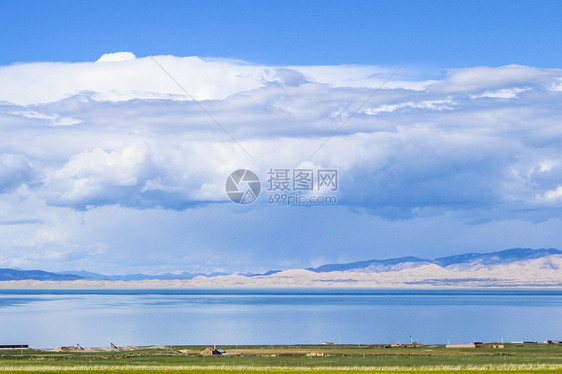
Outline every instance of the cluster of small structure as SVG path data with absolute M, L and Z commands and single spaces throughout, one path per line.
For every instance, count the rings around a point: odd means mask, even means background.
M 19 344 L 13 345 L 7 344 L 9 345 L 0 345 L 0 349 L 27 349 L 30 347 L 27 345 L 23 345 Z
M 276 355 L 269 355 L 272 357 L 277 357 L 275 356 L 284 357 L 324 357 L 325 353 L 314 352 L 306 353 L 292 352 L 294 353 L 288 352 L 290 353 L 280 353 Z
M 101 347 L 83 348 L 80 344 L 76 344 L 76 346 L 61 346 L 54 349 L 53 351 L 58 352 L 106 352 L 129 351 L 134 351 L 140 349 L 167 349 L 167 346 L 162 345 L 158 346 L 144 346 L 146 347 L 131 346 L 119 347 L 112 343 L 109 347 Z
M 448 344 L 447 343 L 446 348 L 505 348 L 504 344 L 485 344 L 482 342 L 471 342 L 473 343 L 465 344 Z
M 505 348 L 504 344 L 494 343 L 473 342 L 468 344 L 447 344 L 445 348 Z M 511 342 L 511 344 L 562 344 L 562 341 L 550 340 L 546 340 L 541 343 L 534 341 Z
M 83 348 L 78 344 L 75 346 L 60 346 L 51 351 L 60 352 L 66 351 L 77 352 L 98 352 L 121 351 L 131 351 L 141 349 L 171 349 L 171 347 L 165 346 L 150 346 L 140 347 L 136 346 L 118 347 L 112 343 L 110 347 Z M 207 347 L 201 350 L 182 349 L 177 352 L 186 354 L 208 356 L 237 356 L 242 353 L 227 353 L 224 349 Z M 493 343 L 474 342 L 467 344 L 447 344 L 445 348 L 505 348 L 504 343 Z M 324 353 L 281 352 L 277 356 L 295 356 L 324 357 Z M 390 344 L 377 346 L 379 348 L 411 348 L 423 346 L 423 344 L 412 342 L 409 344 Z M 510 344 L 562 344 L 562 341 L 556 340 L 546 340 L 542 342 L 530 341 L 510 342 Z M 28 345 L 0 345 L 0 349 L 30 349 Z M 331 342 L 325 342 L 321 345 L 335 345 Z
M 213 348 L 209 347 L 207 347 L 200 351 L 187 349 L 178 350 L 181 353 L 194 355 L 211 356 L 237 356 L 242 354 L 240 353 L 228 353 L 222 349 Z

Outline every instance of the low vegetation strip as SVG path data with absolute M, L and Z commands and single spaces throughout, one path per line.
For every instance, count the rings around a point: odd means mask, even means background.
M 276 369 L 242 368 L 165 368 L 143 367 L 110 367 L 95 366 L 86 368 L 64 367 L 24 368 L 20 367 L 8 368 L 2 368 L 2 372 L 9 373 L 43 373 L 50 374 L 54 372 L 59 372 L 80 374 L 99 373 L 154 373 L 173 374 L 177 373 L 198 374 L 216 374 L 220 373 L 233 374 L 279 374 L 300 373 L 331 374 L 342 373 L 357 374 L 372 373 L 389 374 L 410 373 L 417 372 L 421 373 L 458 374 L 473 374 L 476 372 L 483 372 L 495 374 L 508 374 L 512 373 L 531 374 L 537 374 L 558 372 L 562 372 L 562 368 L 519 368 L 503 369 L 477 368 L 458 370 L 444 367 L 420 368 L 343 368 L 333 369 L 320 368 L 316 369 L 308 368 L 280 368 Z
M 220 373 L 235 374 L 244 373 L 259 374 L 309 373 L 320 374 L 339 373 L 344 371 L 348 373 L 363 373 L 367 372 L 386 373 L 410 373 L 415 372 L 430 373 L 434 372 L 443 373 L 471 373 L 478 372 L 501 373 L 531 373 L 535 374 L 543 372 L 562 372 L 562 365 L 547 365 L 535 364 L 533 365 L 507 365 L 453 366 L 449 365 L 433 366 L 409 367 L 400 366 L 394 367 L 318 367 L 258 367 L 252 366 L 244 367 L 222 366 L 207 366 L 203 367 L 185 366 L 165 366 L 131 365 L 96 365 L 62 366 L 49 365 L 39 366 L 0 366 L 1 372 L 17 372 L 50 373 L 54 372 L 81 373 L 99 372 L 132 373 L 140 372 L 147 373 L 190 373 L 194 374 L 205 373 Z
M 562 344 L 506 344 L 503 349 L 487 348 L 450 349 L 443 346 L 425 345 L 388 347 L 372 346 L 312 346 L 308 345 L 294 346 L 254 346 L 236 347 L 226 346 L 214 349 L 197 346 L 179 346 L 135 347 L 125 350 L 114 346 L 113 351 L 97 350 L 58 350 L 14 349 L 0 350 L 0 372 L 74 372 L 78 373 L 97 372 L 141 372 L 164 373 L 168 372 L 203 373 L 297 373 L 312 372 L 316 373 L 357 372 L 439 372 L 475 372 L 479 371 L 494 372 L 562 372 Z

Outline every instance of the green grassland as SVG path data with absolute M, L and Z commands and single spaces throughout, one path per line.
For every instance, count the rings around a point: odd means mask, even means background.
M 22 371 L 38 373 L 52 373 L 58 371 L 77 373 L 104 372 L 187 373 L 217 373 L 221 372 L 234 374 L 243 373 L 297 373 L 301 372 L 330 373 L 345 371 L 353 373 L 378 372 L 390 372 L 394 373 L 415 371 L 428 372 L 467 372 L 482 371 L 498 373 L 517 372 L 521 373 L 562 372 L 562 345 L 530 344 L 507 344 L 504 349 L 486 348 L 460 348 L 452 349 L 434 345 L 421 345 L 413 347 L 355 346 L 346 345 L 320 346 L 297 345 L 293 346 L 241 346 L 237 347 L 221 346 L 225 351 L 242 353 L 238 356 L 205 356 L 180 353 L 179 349 L 201 350 L 202 346 L 176 346 L 163 349 L 145 349 L 141 348 L 131 351 L 97 352 L 60 352 L 33 350 L 0 350 L 0 372 L 15 372 Z M 310 352 L 323 353 L 324 357 L 309 357 L 301 355 Z

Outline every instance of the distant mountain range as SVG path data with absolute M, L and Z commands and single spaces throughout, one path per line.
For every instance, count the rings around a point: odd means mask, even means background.
M 64 274 L 54 273 L 38 270 L 27 270 L 5 269 L 0 269 L 0 281 L 32 280 L 51 281 L 69 281 L 76 280 L 84 278 L 78 275 L 70 274 Z
M 65 271 L 56 274 L 79 276 L 82 279 L 108 280 L 117 281 L 129 281 L 152 280 L 166 280 L 187 279 L 192 277 L 192 273 L 188 272 L 176 273 L 178 274 L 170 273 L 166 273 L 154 275 L 140 274 L 114 275 L 107 275 L 80 270 L 82 271 Z M 230 275 L 226 273 L 198 273 L 194 276 L 203 276 L 212 277 L 222 275 Z
M 342 272 L 358 272 L 366 270 L 373 273 L 394 272 L 406 269 L 413 269 L 427 265 L 433 265 L 453 271 L 464 271 L 486 267 L 505 265 L 525 261 L 534 260 L 553 255 L 561 255 L 562 251 L 553 248 L 545 249 L 515 248 L 497 252 L 487 253 L 470 253 L 432 259 L 425 259 L 411 256 L 381 260 L 369 260 L 356 263 L 336 264 L 328 264 L 313 268 L 303 269 L 310 272 L 317 273 Z M 118 275 L 107 275 L 84 271 L 68 271 L 55 273 L 37 270 L 0 269 L 0 281 L 30 280 L 51 281 L 93 280 L 116 281 L 172 280 L 188 279 L 192 278 L 192 273 L 186 272 L 177 274 L 167 273 L 155 275 L 138 274 Z M 237 276 L 249 278 L 261 278 L 282 273 L 282 270 L 274 270 L 264 273 L 252 273 L 238 274 Z M 233 274 L 221 273 L 197 273 L 195 277 L 201 276 L 209 278 L 228 276 Z
M 376 272 L 395 271 L 407 268 L 411 268 L 428 264 L 435 264 L 441 267 L 449 267 L 453 266 L 459 269 L 481 265 L 503 265 L 515 262 L 536 259 L 557 254 L 562 254 L 562 251 L 553 248 L 545 249 L 515 248 L 496 252 L 486 253 L 470 253 L 432 259 L 424 259 L 410 256 L 383 260 L 375 260 L 361 261 L 356 263 L 336 264 L 329 264 L 314 268 L 307 268 L 307 270 L 319 273 L 337 271 L 355 271 L 365 269 L 372 272 Z
M 81 279 L 109 280 L 114 281 L 131 281 L 154 280 L 178 280 L 189 279 L 201 276 L 210 278 L 213 277 L 228 275 L 232 275 L 232 273 L 215 272 L 211 273 L 198 273 L 194 274 L 189 272 L 175 273 L 165 273 L 153 275 L 141 274 L 113 275 L 107 275 L 81 270 L 83 271 L 67 271 L 56 273 L 56 274 L 77 276 Z M 239 274 L 247 277 L 251 277 L 274 274 L 280 271 L 269 271 L 265 273 L 247 273 Z

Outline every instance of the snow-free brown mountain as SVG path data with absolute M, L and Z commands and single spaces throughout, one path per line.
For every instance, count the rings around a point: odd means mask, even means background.
M 423 266 L 432 265 L 445 269 L 451 272 L 461 272 L 465 273 L 486 268 L 489 272 L 495 267 L 504 266 L 515 263 L 522 264 L 527 261 L 544 259 L 545 266 L 552 268 L 558 266 L 556 261 L 549 261 L 550 256 L 558 257 L 562 255 L 562 251 L 552 248 L 544 249 L 514 248 L 501 251 L 488 253 L 469 253 L 431 259 L 427 259 L 410 256 L 380 260 L 368 260 L 355 263 L 333 264 L 328 264 L 313 268 L 301 269 L 312 273 L 359 272 L 381 273 L 386 272 L 399 272 L 403 270 L 419 268 Z M 192 273 L 184 272 L 176 274 L 168 273 L 153 275 L 139 274 L 117 275 L 107 275 L 83 271 L 69 271 L 56 273 L 36 270 L 0 269 L 0 281 L 28 280 L 53 281 L 93 280 L 116 281 L 172 280 L 179 280 L 192 278 Z M 273 270 L 263 273 L 252 273 L 236 274 L 237 277 L 254 278 L 262 278 L 286 272 L 281 270 Z M 200 277 L 213 278 L 235 275 L 224 273 L 197 273 L 193 278 Z

